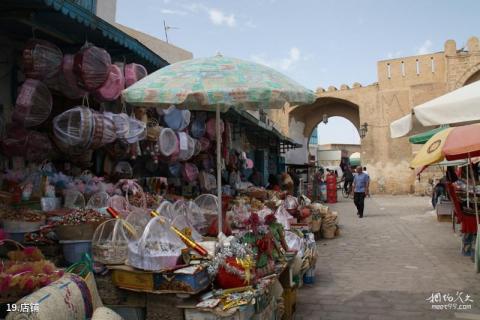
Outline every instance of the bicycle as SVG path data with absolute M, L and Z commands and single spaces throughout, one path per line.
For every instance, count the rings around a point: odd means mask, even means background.
M 348 199 L 352 193 L 352 189 L 353 185 L 352 183 L 349 183 L 348 189 L 347 191 L 344 185 L 342 188 L 342 194 L 345 199 Z M 345 185 L 345 182 L 344 183 Z

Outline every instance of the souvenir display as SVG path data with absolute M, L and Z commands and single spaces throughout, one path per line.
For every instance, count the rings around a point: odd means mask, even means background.
M 163 128 L 160 133 L 158 140 L 158 142 L 160 149 L 161 154 L 167 157 L 171 156 L 179 150 L 179 143 L 178 138 L 174 131 L 172 129 L 168 128 Z
M 182 175 L 185 180 L 185 181 L 190 182 L 196 181 L 198 177 L 199 173 L 197 166 L 191 163 L 185 163 L 183 166 Z
M 198 139 L 204 136 L 206 131 L 206 127 L 205 120 L 197 118 L 198 119 L 196 119 L 192 121 L 190 130 L 192 137 Z
M 145 270 L 158 271 L 174 268 L 181 256 L 181 251 L 185 246 L 175 233 L 171 231 L 169 223 L 161 217 L 156 217 L 151 220 L 146 227 L 140 239 L 129 243 L 128 248 L 128 263 L 132 266 Z
M 179 150 L 178 159 L 181 161 L 186 161 L 193 157 L 195 149 L 195 143 L 193 139 L 187 134 L 183 132 L 180 132 L 179 134 L 178 132 Z
M 39 161 L 44 159 L 48 156 L 52 149 L 52 145 L 48 136 L 40 132 L 27 130 L 21 127 L 10 127 L 7 131 L 6 136 L 1 142 L 2 152 L 9 156 L 17 156 L 24 157 L 30 161 Z
M 189 110 L 185 110 L 179 109 L 173 106 L 170 107 L 170 108 L 164 111 L 164 120 L 167 126 L 172 129 L 176 131 L 181 131 L 183 130 L 189 125 L 190 121 L 191 114 Z
M 122 264 L 126 261 L 128 252 L 128 243 L 130 239 L 138 239 L 139 236 L 133 226 L 129 224 L 126 220 L 120 219 L 112 219 L 104 222 L 98 226 L 93 235 L 92 242 L 92 248 L 93 258 L 97 261 L 106 264 Z
M 119 95 L 146 83 L 147 68 L 132 61 L 137 55 L 124 55 L 121 46 L 108 46 L 114 56 L 125 61 L 112 64 L 110 54 L 106 50 L 88 43 L 79 49 L 74 42 L 64 50 L 77 53 L 63 55 L 54 45 L 41 41 L 30 41 L 23 52 L 22 61 L 25 79 L 17 88 L 18 96 L 10 118 L 0 118 L 0 213 L 1 219 L 0 244 L 7 245 L 10 238 L 37 248 L 18 248 L 8 254 L 0 269 L 0 294 L 13 296 L 15 301 L 41 301 L 59 313 L 66 305 L 75 306 L 61 314 L 70 319 L 90 318 L 99 302 L 95 300 L 97 284 L 102 290 L 103 297 L 109 293 L 123 298 L 127 289 L 150 294 L 188 295 L 193 307 L 183 311 L 185 319 L 192 319 L 188 312 L 204 312 L 202 319 L 224 316 L 241 319 L 281 319 L 273 310 L 294 309 L 293 303 L 279 299 L 281 292 L 311 282 L 314 275 L 316 248 L 313 235 L 328 238 L 338 235 L 338 214 L 313 201 L 252 185 L 261 185 L 262 175 L 280 173 L 278 137 L 264 136 L 265 126 L 257 130 L 222 105 L 220 124 L 213 112 L 189 103 L 204 98 L 195 94 L 177 106 L 163 103 L 153 105 L 131 104 Z M 179 86 L 177 92 L 164 93 L 175 99 L 183 95 L 184 87 Z M 63 277 L 52 261 L 63 267 L 71 266 Z M 155 66 L 155 59 L 145 56 L 149 70 Z M 203 97 L 208 100 L 221 97 L 214 92 Z M 252 179 L 251 172 L 256 166 L 260 177 Z M 214 308 L 221 311 L 217 316 L 207 316 Z M 220 169 L 222 181 L 217 181 L 215 169 Z M 23 296 L 43 286 L 47 286 L 29 296 Z M 40 250 L 51 259 L 52 264 L 40 254 Z M 223 192 L 221 200 L 216 197 L 218 189 Z M 153 314 L 145 301 L 146 314 Z M 11 312 L 7 319 L 19 315 Z M 125 290 L 112 290 L 112 285 Z M 229 99 L 240 97 L 236 92 Z M 222 136 L 217 135 L 218 124 Z M 118 301 L 107 301 L 115 306 Z

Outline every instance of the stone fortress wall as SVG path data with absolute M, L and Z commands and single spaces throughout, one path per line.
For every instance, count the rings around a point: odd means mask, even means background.
M 428 174 L 419 183 L 413 170 L 409 169 L 409 163 L 418 147 L 410 144 L 407 137 L 396 139 L 390 139 L 389 123 L 409 113 L 413 107 L 480 79 L 480 43 L 477 37 L 471 37 L 464 48 L 457 48 L 454 40 L 445 41 L 444 51 L 430 54 L 384 60 L 377 63 L 377 82 L 367 86 L 355 83 L 351 86 L 343 85 L 338 89 L 332 86 L 327 89 L 317 88 L 317 99 L 312 105 L 287 107 L 281 110 L 271 110 L 269 116 L 283 132 L 303 145 L 303 149 L 297 149 L 286 153 L 286 163 L 307 163 L 308 140 L 313 130 L 322 120 L 324 114 L 330 116 L 343 116 L 352 122 L 358 129 L 366 122 L 368 131 L 362 142 L 361 151 L 362 161 L 367 167 L 372 179 L 372 192 L 389 193 L 393 194 L 422 192 L 428 179 Z M 438 170 L 432 170 L 430 174 L 439 175 Z

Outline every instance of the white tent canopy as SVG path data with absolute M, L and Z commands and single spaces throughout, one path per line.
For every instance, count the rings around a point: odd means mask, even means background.
M 480 120 L 480 80 L 422 104 L 413 108 L 412 113 L 405 116 L 395 121 L 390 124 L 391 138 L 397 138 L 407 135 L 416 125 L 416 121 L 425 126 L 430 126 L 468 122 Z

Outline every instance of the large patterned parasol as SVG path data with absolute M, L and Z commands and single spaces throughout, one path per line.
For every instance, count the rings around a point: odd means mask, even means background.
M 315 94 L 284 75 L 266 66 L 234 58 L 225 57 L 218 55 L 214 57 L 194 59 L 175 63 L 159 70 L 141 80 L 122 92 L 122 97 L 124 102 L 137 106 L 150 107 L 167 107 L 171 105 L 196 110 L 216 111 L 217 137 L 220 137 L 220 112 L 225 112 L 231 107 L 250 110 L 269 109 L 281 109 L 285 104 L 296 105 L 312 103 L 315 99 Z M 217 177 L 219 208 L 219 231 L 221 231 L 221 198 L 220 139 L 216 139 L 217 143 Z

